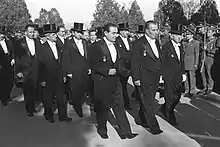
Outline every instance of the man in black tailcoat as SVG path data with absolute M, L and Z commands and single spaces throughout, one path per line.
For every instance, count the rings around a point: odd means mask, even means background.
M 62 70 L 61 61 L 61 48 L 58 47 L 56 43 L 57 36 L 56 33 L 57 32 L 55 24 L 47 24 L 43 26 L 43 30 L 47 39 L 47 41 L 43 44 L 42 45 L 39 64 L 39 83 L 44 87 L 43 94 L 44 115 L 46 120 L 51 123 L 54 123 L 54 116 L 52 106 L 53 108 L 53 102 L 54 98 L 56 99 L 58 108 L 58 113 L 59 121 L 66 121 L 68 122 L 72 120 L 72 119 L 67 116 L 67 108 L 65 104 L 64 93 L 64 84 L 66 81 L 65 77 Z
M 131 58 L 131 63 L 132 75 L 134 83 L 134 85 L 139 87 L 141 94 L 140 99 L 140 107 L 139 111 L 138 116 L 135 120 L 137 125 L 138 124 L 150 128 L 150 132 L 155 135 L 159 134 L 163 132 L 160 128 L 157 119 L 156 119 L 154 110 L 153 105 L 155 97 L 155 95 L 158 89 L 160 76 L 161 64 L 161 58 L 159 45 L 159 41 L 157 40 L 156 40 L 158 33 L 158 26 L 155 22 L 150 20 L 150 21 L 146 22 L 145 27 L 145 35 L 135 42 L 134 43 Z
M 15 62 L 14 55 L 14 48 L 12 40 L 11 40 L 5 36 L 6 30 L 5 26 L 0 26 L 0 90 L 1 88 L 0 96 L 1 94 L 0 99 L 1 103 L 5 106 L 9 103 L 10 99 L 10 95 L 13 85 L 13 66 Z
M 116 39 L 116 44 L 119 50 L 120 58 L 124 58 L 125 60 L 125 64 L 128 70 L 130 70 L 131 67 L 130 62 L 131 46 L 131 42 L 128 37 L 129 33 L 129 27 L 128 23 L 122 23 L 120 24 L 119 25 L 119 34 L 120 34 Z M 120 80 L 122 87 L 123 92 L 124 106 L 126 110 L 131 110 L 132 108 L 131 109 L 130 99 L 128 95 L 127 89 L 127 85 L 128 79 L 130 75 L 122 76 L 124 75 L 119 75 Z
M 139 134 L 133 134 L 131 131 L 130 125 L 127 118 L 124 108 L 124 104 L 122 96 L 122 91 L 120 82 L 115 65 L 119 59 L 119 51 L 114 44 L 118 31 L 118 29 L 116 25 L 109 23 L 104 26 L 104 37 L 99 41 L 91 46 L 90 50 L 92 51 L 90 55 L 90 60 L 93 74 L 92 75 L 94 82 L 94 101 L 97 120 L 98 125 L 97 130 L 98 134 L 104 139 L 108 138 L 107 131 L 107 121 L 109 118 L 109 112 L 111 107 L 118 123 L 119 128 L 118 133 L 121 139 L 126 139 L 126 138 L 130 139 L 135 137 Z
M 39 86 L 37 83 L 38 79 L 38 60 L 40 49 L 34 35 L 35 31 L 35 26 L 31 24 L 30 24 L 25 27 L 25 37 L 17 41 L 17 47 L 15 51 L 15 61 L 16 59 L 15 66 L 15 82 L 17 86 L 22 88 L 24 96 L 24 99 L 26 111 L 28 116 L 31 118 L 36 111 L 35 108 L 35 101 L 38 100 L 39 92 L 38 90 Z
M 172 24 L 171 27 L 170 36 L 170 40 L 165 43 L 162 48 L 162 62 L 163 60 L 162 67 L 162 75 L 164 80 L 164 84 L 165 102 L 161 107 L 159 112 L 162 112 L 165 118 L 169 123 L 173 125 L 177 125 L 176 116 L 175 118 L 174 110 L 178 103 L 181 97 L 181 93 L 184 92 L 184 88 L 183 83 L 186 79 L 183 54 L 183 48 L 181 44 L 182 36 L 182 29 L 181 25 L 177 24 Z
M 74 23 L 74 28 L 71 29 L 72 35 L 72 37 L 66 40 L 65 39 L 64 48 L 62 63 L 63 70 L 64 70 L 67 77 L 69 86 L 71 92 L 70 101 L 71 106 L 72 104 L 76 112 L 79 117 L 83 117 L 82 106 L 84 102 L 85 95 L 88 89 L 89 81 L 89 74 L 91 74 L 91 71 L 89 67 L 88 58 L 88 45 L 86 40 L 82 39 L 83 25 L 82 23 Z

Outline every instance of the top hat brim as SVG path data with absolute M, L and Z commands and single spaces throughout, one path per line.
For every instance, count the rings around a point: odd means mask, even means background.
M 7 32 L 3 31 L 0 31 L 1 34 L 5 34 Z
M 119 31 L 129 31 L 129 28 L 119 28 Z
M 51 33 L 57 33 L 57 30 L 44 30 L 44 34 Z
M 136 33 L 146 33 L 143 31 L 136 31 Z
M 72 28 L 71 31 L 76 31 L 82 33 L 84 31 L 82 30 Z
M 170 34 L 182 35 L 182 32 L 180 31 L 174 30 L 169 31 Z

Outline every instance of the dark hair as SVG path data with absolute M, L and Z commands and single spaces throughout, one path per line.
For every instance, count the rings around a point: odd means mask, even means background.
M 117 27 L 117 25 L 112 23 L 109 23 L 105 25 L 104 28 L 104 33 L 105 31 L 109 32 L 110 31 L 110 27 Z
M 25 30 L 26 30 L 30 27 L 35 29 L 35 28 L 34 24 L 28 24 L 25 26 Z
M 94 29 L 90 29 L 89 31 L 89 35 L 91 32 L 98 32 Z
M 57 29 L 57 31 L 60 31 L 60 28 L 66 28 L 63 26 L 58 26 Z
M 146 22 L 145 25 L 145 29 L 149 29 L 149 25 L 152 24 L 158 25 L 157 24 L 155 21 L 151 20 L 150 20 Z

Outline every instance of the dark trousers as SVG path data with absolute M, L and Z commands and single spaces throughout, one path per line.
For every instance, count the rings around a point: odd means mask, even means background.
M 151 130 L 159 130 L 160 128 L 157 120 L 155 116 L 155 110 L 153 105 L 155 101 L 155 95 L 158 89 L 158 84 L 152 85 L 146 86 L 148 85 L 143 85 L 140 87 L 142 94 L 140 94 L 140 108 L 138 114 L 138 120 L 139 118 L 142 124 L 147 124 Z
M 162 105 L 162 109 L 165 113 L 165 117 L 166 117 L 168 121 L 172 122 L 176 122 L 176 118 L 174 112 L 174 110 L 178 103 L 181 97 L 181 87 L 182 85 L 180 84 L 176 86 L 176 88 L 173 87 L 171 83 L 165 81 L 164 85 L 165 97 L 164 95 L 165 101 L 166 102 Z
M 10 74 L 5 75 L 1 75 L 0 73 L 0 89 L 1 89 L 0 94 L 1 96 L 0 95 L 0 100 L 2 103 L 6 103 L 10 101 L 10 97 L 11 91 L 13 87 L 13 78 L 12 74 L 8 73 Z
M 123 134 L 127 134 L 131 133 L 131 130 L 129 122 L 127 118 L 126 113 L 124 108 L 124 104 L 122 96 L 122 90 L 120 80 L 119 82 L 119 78 L 116 85 L 116 89 L 112 96 L 109 97 L 109 99 L 113 99 L 112 100 L 110 104 L 109 101 L 99 100 L 101 99 L 96 100 L 95 98 L 95 107 L 97 120 L 98 126 L 98 133 L 107 133 L 107 127 L 106 125 L 108 120 L 113 118 L 109 118 L 110 109 L 111 107 L 113 111 L 115 116 L 116 121 L 119 127 L 118 133 Z
M 63 84 L 61 84 L 57 83 L 52 86 L 50 85 L 46 85 L 46 86 L 43 90 L 43 100 L 44 110 L 44 114 L 46 118 L 53 118 L 53 104 L 55 98 L 57 105 L 58 109 L 58 113 L 59 119 L 61 119 L 67 116 L 67 106 L 66 108 L 64 93 L 63 88 Z
M 28 114 L 29 113 L 33 113 L 35 109 L 35 102 L 38 98 L 39 96 L 39 92 L 38 88 L 33 85 L 30 81 L 27 81 L 22 87 L 23 92 L 24 96 L 25 108 Z
M 68 80 L 70 91 L 70 98 L 69 100 L 71 105 L 73 105 L 75 107 L 80 107 L 84 104 L 85 100 L 85 95 L 88 90 L 89 81 L 89 77 L 88 75 L 84 75 L 82 79 L 83 80 L 78 81 L 77 79 L 76 81 L 77 77 L 72 79 L 70 79 Z
M 118 81 L 116 86 L 116 90 L 113 95 L 113 101 L 111 106 L 115 116 L 116 120 L 118 123 L 119 128 L 118 133 L 121 134 L 131 134 L 131 130 L 130 125 L 128 119 L 126 115 L 126 112 L 124 108 L 124 101 L 122 97 L 122 87 L 120 82 Z
M 121 84 L 123 97 L 124 103 L 124 107 L 128 107 L 126 106 L 130 105 L 130 101 L 127 90 L 127 82 L 129 77 L 124 77 L 120 76 L 120 80 Z

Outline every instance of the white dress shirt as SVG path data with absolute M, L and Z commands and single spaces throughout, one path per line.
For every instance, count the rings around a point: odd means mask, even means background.
M 159 55 L 157 47 L 155 42 L 156 40 L 157 39 L 153 39 L 149 38 L 146 34 L 145 36 L 147 40 L 150 45 L 153 52 L 156 57 L 159 58 Z
M 2 47 L 5 54 L 8 54 L 8 51 L 7 46 L 5 40 L 6 39 L 0 41 L 1 48 Z
M 35 54 L 35 44 L 34 40 L 29 38 L 26 36 L 26 40 L 28 48 L 32 56 L 36 55 Z
M 48 40 L 47 41 L 53 53 L 56 60 L 58 59 L 58 54 L 56 44 L 55 42 L 52 42 Z
M 64 37 L 62 37 L 58 35 L 59 38 L 62 42 L 64 45 Z
M 180 47 L 179 49 L 180 44 L 175 42 L 172 40 L 171 41 L 173 45 L 178 58 L 180 61 Z
M 82 44 L 82 39 L 79 40 L 74 37 L 73 38 L 78 48 L 81 55 L 84 56 L 85 52 L 84 54 L 83 42 Z
M 112 60 L 115 64 L 117 57 L 117 52 L 115 47 L 113 43 L 107 40 L 105 36 L 104 39 L 107 45 L 111 55 Z
M 127 51 L 131 50 L 130 49 L 130 48 L 127 38 L 124 37 L 120 35 L 121 38 L 126 47 Z

